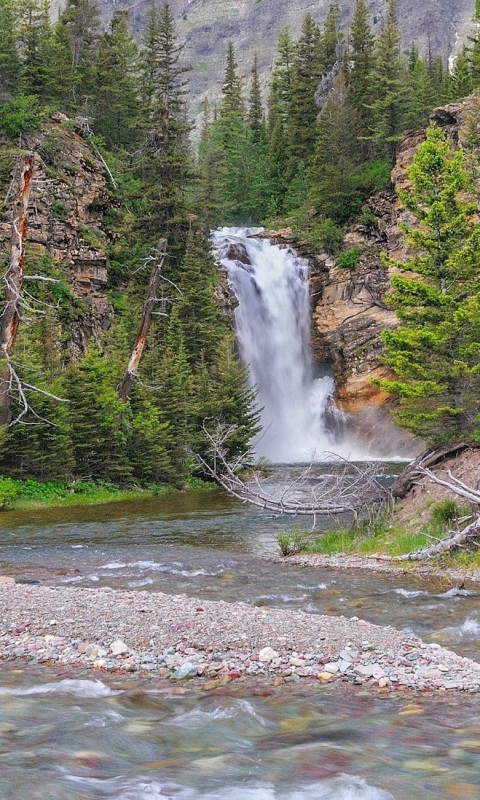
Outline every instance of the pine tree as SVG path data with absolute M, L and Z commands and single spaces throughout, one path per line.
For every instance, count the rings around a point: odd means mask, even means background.
M 191 68 L 182 62 L 184 45 L 178 42 L 173 14 L 167 2 L 160 8 L 152 1 L 149 12 L 146 34 L 140 56 L 140 65 L 142 73 L 142 116 L 137 120 L 141 133 L 141 168 L 144 179 L 145 210 L 138 220 L 139 229 L 153 242 L 163 235 L 169 241 L 170 265 L 174 268 L 184 249 L 187 224 L 186 192 L 193 178 L 193 174 L 188 142 L 190 127 L 187 117 L 186 95 L 188 82 L 185 76 Z
M 406 84 L 407 88 L 406 102 L 404 124 L 406 128 L 416 128 L 428 124 L 429 116 L 435 104 L 436 97 L 434 87 L 425 61 L 419 57 L 418 52 L 415 48 L 411 54 Z
M 373 65 L 374 67 L 374 51 L 375 41 L 368 20 L 368 12 L 365 0 L 356 0 L 349 40 L 349 46 L 345 61 L 345 71 L 349 92 L 350 101 L 355 109 L 359 123 L 359 134 L 365 136 L 368 129 L 369 111 L 367 107 L 371 100 Z
M 65 7 L 60 16 L 59 24 L 64 28 L 63 38 L 68 40 L 70 53 L 69 90 L 72 108 L 87 114 L 90 113 L 90 99 L 93 91 L 94 79 L 94 66 L 99 37 L 100 22 L 98 8 L 95 0 L 67 0 Z
M 238 73 L 238 66 L 235 55 L 234 42 L 228 41 L 226 63 L 222 88 L 221 116 L 227 117 L 231 115 L 235 115 L 243 118 L 245 114 L 245 107 L 242 96 L 242 81 Z
M 258 144 L 265 141 L 265 126 L 263 106 L 262 102 L 258 66 L 258 55 L 255 53 L 251 76 L 251 85 L 249 97 L 248 116 L 248 123 L 251 133 L 251 138 L 254 143 Z
M 286 167 L 287 163 L 287 128 L 292 100 L 293 65 L 295 50 L 295 43 L 287 26 L 280 33 L 277 48 L 277 56 L 273 67 L 268 102 L 268 143 L 270 167 L 270 175 L 272 183 L 272 194 L 274 198 L 275 210 L 280 211 L 284 210 L 284 200 L 287 189 Z
M 477 324 L 470 328 L 468 322 L 478 299 L 480 284 L 478 270 L 480 254 L 480 227 L 475 221 L 476 205 L 464 197 L 467 184 L 462 152 L 454 149 L 438 127 L 430 127 L 408 173 L 413 188 L 401 194 L 401 200 L 418 221 L 418 226 L 406 228 L 407 241 L 415 253 L 405 264 L 389 262 L 396 267 L 415 273 L 414 277 L 402 274 L 394 275 L 391 282 L 390 302 L 400 320 L 400 326 L 392 331 L 385 331 L 382 337 L 386 348 L 386 362 L 396 374 L 396 379 L 380 382 L 382 387 L 399 398 L 398 422 L 430 443 L 472 434 L 477 424 L 479 379 L 477 355 L 480 349 Z
M 21 92 L 26 95 L 34 95 L 41 100 L 46 101 L 51 99 L 54 94 L 55 78 L 52 68 L 52 59 L 53 35 L 50 23 L 50 6 L 48 0 L 22 0 L 19 9 L 19 26 L 21 46 L 21 71 L 19 85 Z
M 315 101 L 315 96 L 322 74 L 323 67 L 320 31 L 311 14 L 307 14 L 303 22 L 301 35 L 297 43 L 293 67 L 291 99 L 286 134 L 286 169 L 288 180 L 293 179 L 301 163 L 306 165 L 314 150 L 316 122 L 318 111 Z
M 120 12 L 113 17 L 109 33 L 104 34 L 100 40 L 95 67 L 95 83 L 93 95 L 94 132 L 103 137 L 107 147 L 115 149 L 124 148 L 129 150 L 137 140 L 138 134 L 134 124 L 139 114 L 138 88 L 136 79 L 137 57 L 137 47 L 128 27 L 128 13 Z
M 69 418 L 76 474 L 85 477 L 110 480 L 121 484 L 129 481 L 131 471 L 127 453 L 129 412 L 128 404 L 118 398 L 116 388 L 119 377 L 113 364 L 109 362 L 96 345 L 91 343 L 84 358 L 79 362 L 70 366 L 65 375 L 65 396 L 69 401 Z
M 471 72 L 467 48 L 464 46 L 456 58 L 452 69 L 447 78 L 445 94 L 447 102 L 454 102 L 469 95 L 473 90 L 474 84 Z
M 396 145 L 400 139 L 403 130 L 406 95 L 405 71 L 401 51 L 401 37 L 397 22 L 396 7 L 396 0 L 389 0 L 388 15 L 377 41 L 375 55 L 375 65 L 373 85 L 373 102 L 369 107 L 372 113 L 373 119 L 370 136 L 376 143 L 376 148 L 380 155 L 384 155 L 393 159 Z
M 0 32 L 0 103 L 4 102 L 12 97 L 15 93 L 18 82 L 20 67 L 19 55 L 17 48 L 17 40 L 16 31 L 17 23 L 16 4 L 11 0 L 0 0 L 0 17 L 1 21 Z
M 322 62 L 321 66 L 322 72 L 325 76 L 331 70 L 340 57 L 340 46 L 343 42 L 343 37 L 341 31 L 341 11 L 339 3 L 335 2 L 330 4 L 324 25 L 321 38 L 321 58 Z
M 332 90 L 320 114 L 318 125 L 315 151 L 309 172 L 310 197 L 318 212 L 339 222 L 351 218 L 361 205 L 363 199 L 355 194 L 355 181 L 360 159 L 357 143 L 357 132 L 359 124 L 356 118 L 356 111 L 350 101 L 349 91 L 342 71 L 337 76 Z

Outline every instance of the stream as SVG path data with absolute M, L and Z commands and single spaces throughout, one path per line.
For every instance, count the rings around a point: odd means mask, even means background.
M 410 692 L 382 698 L 353 685 L 320 686 L 307 681 L 274 689 L 258 683 L 230 684 L 210 694 L 193 685 L 174 686 L 154 679 L 100 675 L 35 667 L 13 662 L 0 664 L 0 797 L 14 800 L 108 798 L 131 800 L 150 798 L 233 800 L 426 800 L 430 798 L 480 798 L 480 698 L 455 694 L 422 695 Z M 241 505 L 218 490 L 100 506 L 1 514 L 0 573 L 49 585 L 96 586 L 189 594 L 201 598 L 300 609 L 310 613 L 346 614 L 413 632 L 480 660 L 480 627 L 477 592 L 410 577 L 294 566 L 271 559 L 279 553 L 275 534 L 291 527 L 293 521 Z

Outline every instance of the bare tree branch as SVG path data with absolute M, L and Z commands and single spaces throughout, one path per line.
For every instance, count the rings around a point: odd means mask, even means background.
M 316 517 L 346 513 L 354 513 L 388 498 L 390 492 L 377 480 L 378 464 L 371 463 L 360 467 L 338 458 L 332 464 L 332 469 L 329 473 L 313 475 L 313 464 L 308 467 L 299 475 L 287 478 L 282 484 L 271 482 L 258 471 L 248 471 L 248 477 L 244 478 L 241 473 L 252 464 L 252 451 L 248 451 L 231 460 L 227 456 L 229 439 L 236 430 L 235 426 L 226 427 L 218 424 L 213 434 L 204 423 L 203 430 L 209 445 L 207 459 L 196 453 L 196 459 L 204 471 L 231 495 L 243 502 L 247 502 L 263 509 L 284 515 L 313 517 L 315 525 Z
M 142 316 L 136 340 L 123 378 L 118 390 L 118 396 L 124 400 L 129 396 L 133 382 L 137 374 L 139 365 L 145 346 L 151 318 L 158 288 L 161 278 L 161 273 L 166 253 L 167 242 L 163 239 L 159 243 L 156 256 L 152 270 L 146 299 L 143 308 Z

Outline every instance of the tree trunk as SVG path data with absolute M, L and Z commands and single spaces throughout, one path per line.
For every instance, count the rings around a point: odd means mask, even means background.
M 11 418 L 10 411 L 10 398 L 9 394 L 10 378 L 9 359 L 13 353 L 20 319 L 18 308 L 23 284 L 25 256 L 25 248 L 28 226 L 28 208 L 32 182 L 34 161 L 32 153 L 24 156 L 19 179 L 19 191 L 13 215 L 11 241 L 11 254 L 9 266 L 4 278 L 5 286 L 5 302 L 0 324 L 0 425 L 8 424 Z
M 161 277 L 161 273 L 166 251 L 167 244 L 166 240 L 161 240 L 157 249 L 157 257 L 154 264 L 151 275 L 146 299 L 143 308 L 142 316 L 138 332 L 129 362 L 122 381 L 118 390 L 118 396 L 123 399 L 127 399 L 130 393 L 132 385 L 137 373 L 139 365 L 145 346 L 154 304 Z

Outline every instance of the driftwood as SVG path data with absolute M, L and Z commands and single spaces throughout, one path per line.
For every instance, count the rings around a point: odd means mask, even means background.
M 448 458 L 455 456 L 467 449 L 469 445 L 463 441 L 456 443 L 429 449 L 416 458 L 399 476 L 391 486 L 392 495 L 396 500 L 405 498 L 408 493 L 418 481 L 425 473 L 423 470 L 427 469 L 443 461 Z
M 429 546 L 413 552 L 404 556 L 399 556 L 391 560 L 400 561 L 416 561 L 428 559 L 446 552 L 450 552 L 469 542 L 473 542 L 480 538 L 480 510 L 474 514 L 474 520 L 461 531 L 452 531 L 443 539 Z M 417 474 L 425 476 L 432 482 L 445 488 L 480 508 L 480 491 L 466 484 L 454 476 L 449 469 L 447 473 L 449 480 L 444 479 L 439 477 L 429 469 L 423 466 L 417 465 Z M 467 519 L 471 519 L 470 515 Z
M 0 320 L 0 425 L 8 424 L 11 420 L 10 403 L 10 391 L 12 384 L 12 370 L 10 360 L 14 350 L 20 318 L 19 309 L 24 277 L 25 249 L 28 226 L 28 208 L 32 184 L 34 159 L 32 154 L 28 154 L 23 157 L 20 173 L 18 197 L 13 215 L 11 239 L 11 253 L 9 265 L 4 276 L 5 292 L 5 301 Z
M 328 474 L 315 475 L 312 464 L 295 477 L 288 477 L 280 484 L 272 485 L 261 471 L 251 471 L 252 452 L 245 452 L 232 461 L 227 457 L 228 441 L 236 426 L 226 427 L 218 426 L 213 434 L 204 424 L 204 434 L 209 444 L 208 459 L 196 454 L 197 460 L 203 471 L 220 485 L 232 496 L 243 502 L 283 515 L 313 517 L 313 528 L 317 517 L 346 513 L 355 514 L 377 504 L 390 502 L 390 492 L 377 479 L 379 464 L 371 463 L 360 467 L 333 455 L 332 468 Z
M 165 257 L 167 244 L 166 240 L 161 240 L 157 248 L 157 252 L 152 270 L 146 299 L 143 308 L 142 316 L 137 336 L 128 365 L 121 383 L 118 390 L 118 396 L 123 399 L 129 398 L 128 397 L 137 374 L 139 365 L 145 346 L 152 313 L 160 281 L 163 264 Z

